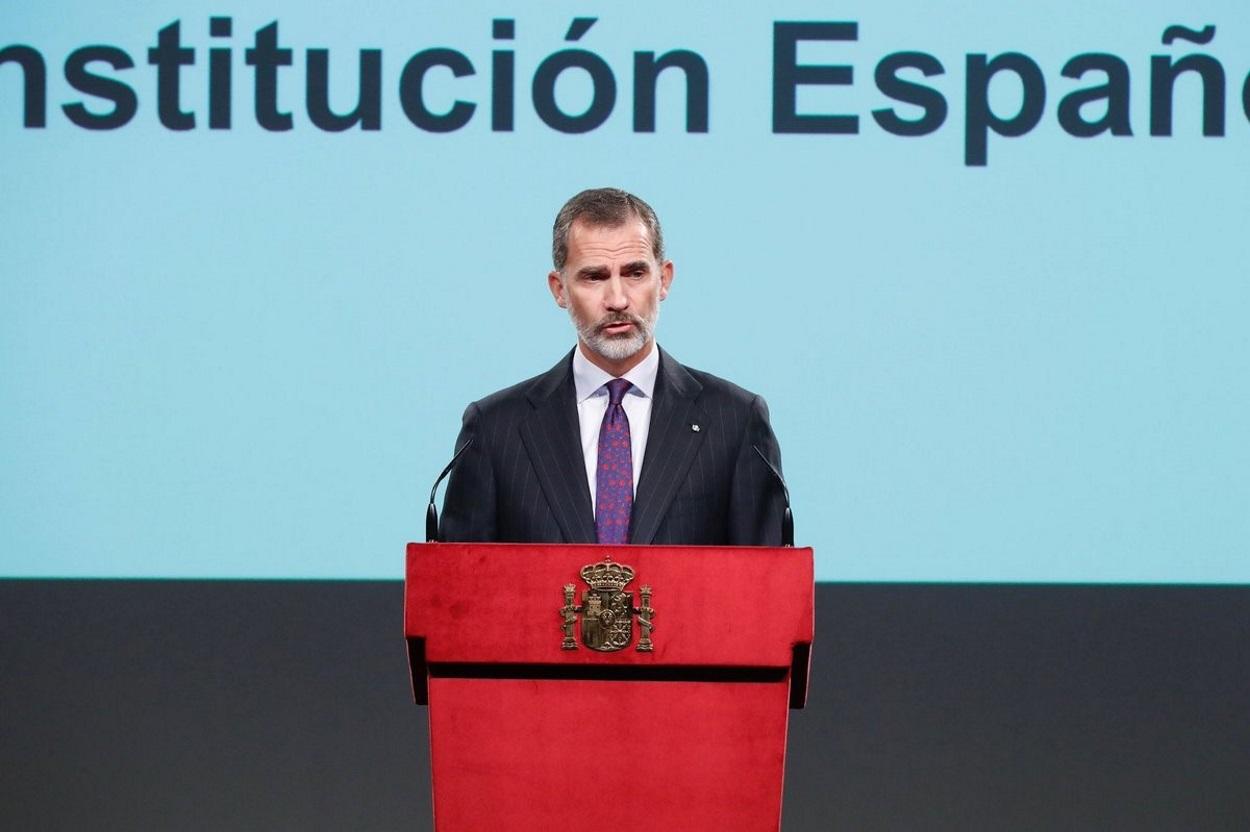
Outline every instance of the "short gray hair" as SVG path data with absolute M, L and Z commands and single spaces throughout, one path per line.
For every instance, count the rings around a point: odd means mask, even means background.
M 648 230 L 651 238 L 653 256 L 658 263 L 664 261 L 664 247 L 662 230 L 656 213 L 644 200 L 623 190 L 612 188 L 596 188 L 582 191 L 567 201 L 558 214 L 553 227 L 552 255 L 554 268 L 561 272 L 567 262 L 569 233 L 574 223 L 580 220 L 593 227 L 606 228 L 616 228 L 624 224 L 633 217 L 642 221 Z

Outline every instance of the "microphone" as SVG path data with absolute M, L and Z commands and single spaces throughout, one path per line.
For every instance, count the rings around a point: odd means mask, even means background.
M 426 543 L 439 542 L 439 522 L 438 513 L 435 502 L 438 487 L 449 474 L 465 451 L 473 442 L 472 436 L 456 451 L 451 460 L 440 473 L 431 490 L 426 516 Z
M 790 505 L 790 498 L 787 486 L 779 470 L 765 455 L 757 445 L 752 445 L 755 451 L 781 486 L 785 505 L 782 522 L 782 546 L 789 547 L 794 547 L 794 524 L 792 511 Z

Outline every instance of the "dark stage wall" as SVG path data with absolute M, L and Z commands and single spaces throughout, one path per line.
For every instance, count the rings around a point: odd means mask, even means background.
M 1250 822 L 1250 587 L 819 585 L 810 707 L 792 714 L 784 826 L 785 830 L 1245 830 Z M 401 631 L 402 586 L 390 582 L 22 581 L 0 581 L 0 828 L 16 830 L 357 830 L 429 829 L 430 810 L 424 711 L 411 703 Z M 569 802 L 570 818 L 591 817 L 588 795 L 552 796 Z M 621 726 L 641 736 L 646 726 Z

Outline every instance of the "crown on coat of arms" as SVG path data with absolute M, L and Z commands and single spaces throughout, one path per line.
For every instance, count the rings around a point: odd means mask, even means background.
M 584 566 L 580 571 L 581 578 L 594 590 L 607 590 L 620 591 L 635 577 L 635 570 L 628 565 L 606 561 Z

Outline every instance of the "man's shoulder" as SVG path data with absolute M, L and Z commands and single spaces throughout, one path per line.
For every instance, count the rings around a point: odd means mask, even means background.
M 469 411 L 477 413 L 486 418 L 506 418 L 517 413 L 530 411 L 535 403 L 549 396 L 557 390 L 571 372 L 570 357 L 566 355 L 554 367 L 549 370 L 497 391 L 475 401 L 469 407 Z
M 709 391 L 717 395 L 725 396 L 736 400 L 749 401 L 756 398 L 758 394 L 746 389 L 735 383 L 726 379 L 708 372 L 690 368 L 685 368 L 701 384 L 705 392 Z
M 697 385 L 697 397 L 701 403 L 715 405 L 745 407 L 749 406 L 757 400 L 762 400 L 759 395 L 715 374 L 684 365 L 664 353 L 664 359 L 672 362 L 673 366 L 668 372 L 680 375 L 684 374 Z

